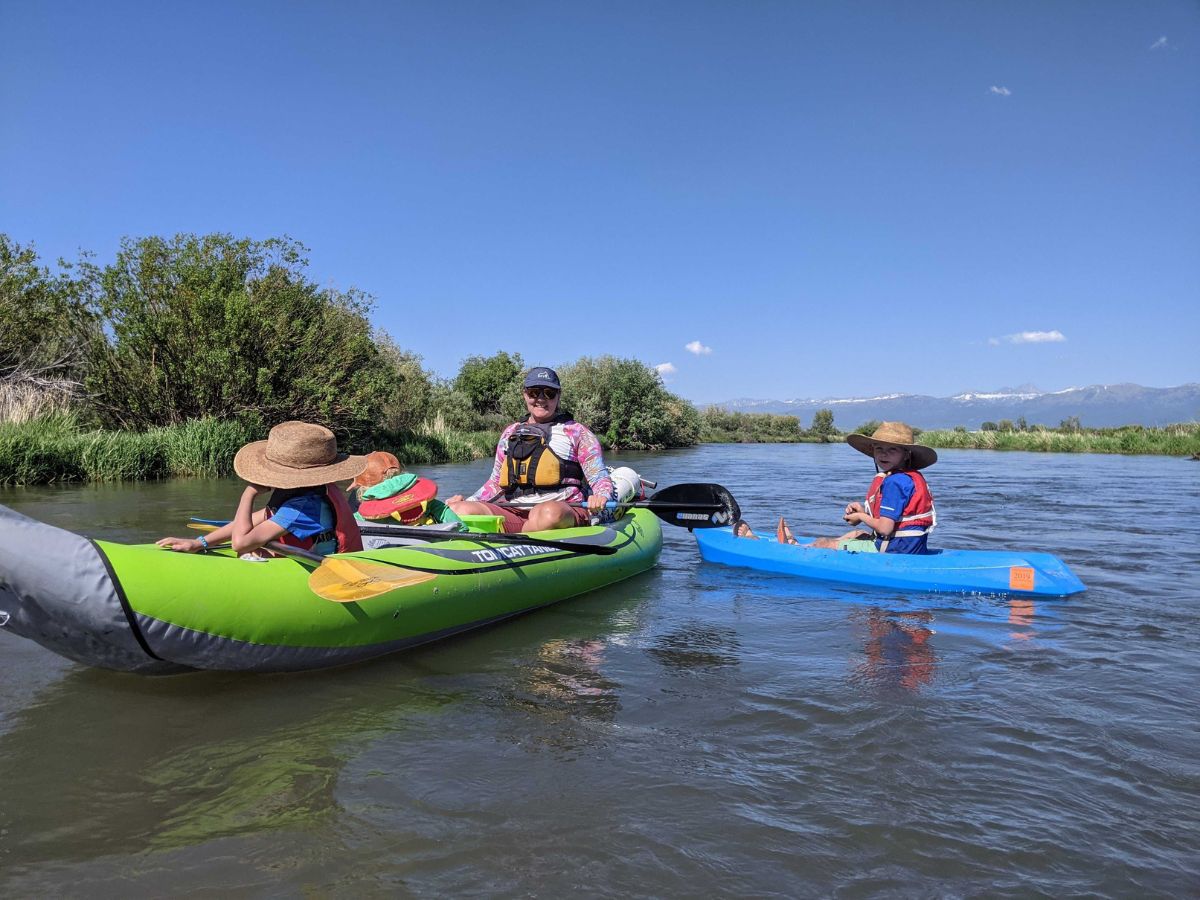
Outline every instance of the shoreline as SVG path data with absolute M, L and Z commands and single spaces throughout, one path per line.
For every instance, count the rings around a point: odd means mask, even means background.
M 203 419 L 141 432 L 87 428 L 67 414 L 20 423 L 0 423 L 0 486 L 123 481 L 147 481 L 178 477 L 225 477 L 233 474 L 232 461 L 238 448 L 255 437 L 245 425 L 229 420 Z M 973 432 L 962 430 L 933 430 L 920 433 L 918 441 L 934 448 L 1063 453 L 1176 456 L 1186 460 L 1200 460 L 1200 422 L 1160 427 L 1127 426 L 1123 428 L 1063 432 L 1049 429 Z M 388 448 L 407 466 L 468 462 L 493 456 L 496 435 L 489 431 L 460 432 L 441 427 L 412 432 L 381 432 L 371 437 L 369 447 L 351 447 L 354 452 Z M 739 436 L 728 433 L 699 440 L 699 444 L 844 443 L 846 435 Z

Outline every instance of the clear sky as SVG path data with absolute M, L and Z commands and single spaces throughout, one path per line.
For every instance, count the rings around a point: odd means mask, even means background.
M 311 248 L 311 277 L 322 283 L 363 289 L 378 299 L 374 320 L 439 375 L 454 375 L 462 358 L 506 349 L 551 366 L 606 352 L 662 366 L 669 388 L 694 401 L 839 397 L 908 391 L 940 395 L 1032 383 L 1044 389 L 1126 381 L 1161 387 L 1200 380 L 1200 4 L 1192 0 L 1013 2 L 467 2 L 0 2 L 0 229 L 52 259 L 86 249 L 110 261 L 122 236 L 220 231 L 257 238 L 288 234 Z

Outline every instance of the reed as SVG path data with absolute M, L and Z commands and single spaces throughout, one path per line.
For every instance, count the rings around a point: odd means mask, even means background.
M 495 450 L 497 433 L 477 431 L 463 432 L 455 431 L 446 427 L 439 417 L 432 427 L 427 423 L 415 431 L 389 431 L 377 433 L 373 439 L 373 445 L 367 449 L 386 449 L 392 451 L 404 465 L 423 465 L 452 462 L 468 462 L 478 459 L 491 457 Z
M 0 423 L 25 423 L 39 418 L 66 413 L 74 402 L 73 383 L 64 381 L 50 381 L 40 384 L 6 378 L 0 380 Z
M 71 413 L 54 413 L 23 422 L 0 424 L 0 484 L 30 484 L 81 481 L 147 480 L 176 476 L 219 476 L 230 474 L 234 452 L 252 436 L 237 421 L 208 419 L 141 432 L 100 430 L 84 427 L 77 416 Z

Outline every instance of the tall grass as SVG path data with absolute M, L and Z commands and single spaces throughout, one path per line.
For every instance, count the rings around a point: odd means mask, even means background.
M 85 427 L 77 415 L 67 412 L 56 412 L 23 422 L 0 423 L 0 484 L 38 484 L 62 482 L 152 480 L 173 477 L 218 477 L 232 474 L 232 459 L 241 445 L 264 436 L 236 420 L 203 419 L 144 431 L 109 431 Z M 370 439 L 370 446 L 349 448 L 355 451 L 388 449 L 407 465 L 468 461 L 492 456 L 497 435 L 489 432 L 456 432 L 444 430 L 436 435 L 407 432 L 378 433 Z
M 921 432 L 919 441 L 932 447 L 945 448 L 1033 451 L 1038 452 L 1177 455 L 1184 456 L 1200 453 L 1200 423 L 1184 423 L 1160 427 L 1129 426 L 1111 429 L 1092 429 L 1075 432 L 1066 432 L 1043 429 L 1010 432 L 992 431 L 973 432 L 941 430 Z
M 231 473 L 234 452 L 251 437 L 246 428 L 234 420 L 203 419 L 176 426 L 151 429 L 145 432 L 96 430 L 82 426 L 78 417 L 71 413 L 55 413 L 24 422 L 0 424 L 0 484 L 29 484 L 77 481 L 147 480 L 176 476 L 219 476 Z

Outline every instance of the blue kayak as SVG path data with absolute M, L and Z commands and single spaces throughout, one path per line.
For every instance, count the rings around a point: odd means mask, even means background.
M 782 544 L 772 539 L 736 538 L 728 527 L 693 531 L 703 559 L 710 562 L 784 574 L 811 580 L 884 588 L 950 592 L 977 592 L 1061 598 L 1085 590 L 1085 586 L 1059 558 L 1049 553 L 975 550 L 937 550 L 925 555 L 868 553 L 804 547 L 811 539 L 798 537 L 799 545 Z

